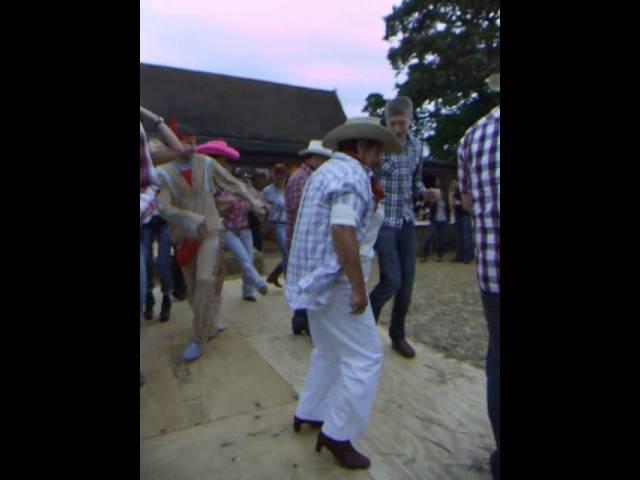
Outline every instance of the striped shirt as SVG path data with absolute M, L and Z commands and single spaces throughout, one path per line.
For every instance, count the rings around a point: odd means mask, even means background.
M 370 181 L 370 171 L 366 170 L 360 162 L 343 153 L 334 153 L 331 159 L 326 162 L 311 175 L 305 185 L 299 209 L 288 262 L 285 295 L 292 310 L 301 309 L 316 310 L 321 308 L 329 302 L 330 288 L 339 278 L 342 270 L 333 245 L 330 221 L 331 208 L 340 203 L 355 212 L 357 220 L 356 231 L 358 242 L 363 243 L 372 217 L 375 204 Z
M 159 180 L 154 169 L 148 149 L 146 136 L 141 122 L 140 124 L 140 222 L 145 223 L 150 220 L 156 210 L 156 195 L 159 188 Z
M 404 220 L 408 222 L 415 222 L 414 198 L 422 194 L 426 189 L 422 182 L 421 168 L 422 164 L 421 157 L 421 144 L 412 136 L 408 134 L 402 153 L 398 154 L 386 154 L 382 156 L 382 165 L 375 173 L 377 178 L 384 190 L 384 198 L 382 202 L 385 213 L 384 226 L 396 228 L 401 228 Z
M 473 200 L 474 237 L 477 250 L 479 287 L 483 292 L 500 293 L 500 107 L 498 106 L 469 129 L 461 141 L 458 153 L 458 174 L 462 193 L 470 193 Z

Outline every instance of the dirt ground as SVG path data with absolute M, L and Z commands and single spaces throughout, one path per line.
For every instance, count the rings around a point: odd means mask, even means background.
M 425 263 L 417 262 L 412 301 L 406 321 L 406 335 L 451 357 L 471 364 L 479 368 L 484 368 L 488 337 L 477 281 L 475 264 L 454 263 L 450 261 L 454 254 L 446 254 L 443 262 L 439 262 L 434 258 Z M 279 262 L 279 256 L 269 247 L 265 253 L 265 265 L 268 273 Z M 381 323 L 388 323 L 392 305 L 391 300 L 381 312 Z M 375 261 L 369 284 L 370 290 L 374 287 L 378 280 L 377 262 Z

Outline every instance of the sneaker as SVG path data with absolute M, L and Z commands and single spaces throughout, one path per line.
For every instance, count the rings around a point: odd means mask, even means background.
M 258 300 L 252 295 L 248 295 L 243 297 L 243 300 L 250 302 L 255 302 Z
M 187 348 L 184 352 L 182 356 L 184 361 L 191 362 L 197 360 L 201 355 L 201 350 L 200 345 L 196 342 L 192 342 Z

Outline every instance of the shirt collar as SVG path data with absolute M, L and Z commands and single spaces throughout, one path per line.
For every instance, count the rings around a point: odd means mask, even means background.
M 333 158 L 338 159 L 344 161 L 352 162 L 363 168 L 368 177 L 370 177 L 373 175 L 373 171 L 367 166 L 362 163 L 356 159 L 342 152 L 335 152 L 332 157 Z

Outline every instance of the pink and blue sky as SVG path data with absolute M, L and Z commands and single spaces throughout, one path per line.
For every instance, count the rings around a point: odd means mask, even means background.
M 150 63 L 329 90 L 336 89 L 347 116 L 359 116 L 368 93 L 378 92 L 387 97 L 394 96 L 397 79 L 386 57 L 390 44 L 382 39 L 385 29 L 384 18 L 400 0 L 323 0 L 318 2 L 309 0 L 140 0 L 140 62 Z

